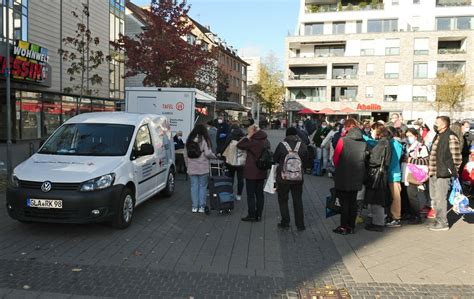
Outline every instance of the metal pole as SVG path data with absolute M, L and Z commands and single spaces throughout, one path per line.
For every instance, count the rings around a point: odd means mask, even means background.
M 260 122 L 260 101 L 258 101 L 257 104 L 257 119 L 255 124 L 258 126 L 259 126 Z
M 10 11 L 10 0 L 6 0 L 6 7 L 7 5 L 6 14 L 6 75 L 6 99 L 7 119 L 6 124 L 7 122 L 7 179 L 10 179 L 13 171 L 12 158 L 12 138 L 11 107 L 11 94 L 10 63 L 10 17 L 9 19 Z

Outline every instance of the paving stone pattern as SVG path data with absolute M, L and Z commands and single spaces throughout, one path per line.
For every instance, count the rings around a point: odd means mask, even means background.
M 307 177 L 304 193 L 306 232 L 297 232 L 294 227 L 288 231 L 280 231 L 275 227 L 280 218 L 276 196 L 267 194 L 263 221 L 258 223 L 244 223 L 239 219 L 246 215 L 246 201 L 236 202 L 236 208 L 230 216 L 222 216 L 213 211 L 210 216 L 191 214 L 188 182 L 180 181 L 175 195 L 170 199 L 155 198 L 137 208 L 133 224 L 128 230 L 116 230 L 106 225 L 21 224 L 6 217 L 3 193 L 0 197 L 0 259 L 0 298 L 77 298 L 81 296 L 135 298 L 296 298 L 299 287 L 320 287 L 331 285 L 339 288 L 346 287 L 354 298 L 474 298 L 472 282 L 440 283 L 403 280 L 392 282 L 384 278 L 377 280 L 360 254 L 364 245 L 375 250 L 386 236 L 381 234 L 378 239 L 368 239 L 362 232 L 350 237 L 335 236 L 330 232 L 336 219 L 324 219 L 323 199 L 332 182 L 325 178 Z M 474 247 L 467 238 L 460 238 L 464 252 L 472 255 Z M 413 232 L 399 229 L 398 245 Z M 270 132 L 273 143 L 284 134 L 280 132 Z

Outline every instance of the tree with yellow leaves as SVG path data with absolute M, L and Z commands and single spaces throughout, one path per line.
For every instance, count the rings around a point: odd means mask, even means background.
M 436 91 L 436 98 L 433 104 L 438 114 L 441 110 L 445 109 L 449 111 L 451 115 L 454 110 L 458 107 L 468 94 L 468 87 L 466 84 L 465 78 L 463 74 L 457 74 L 449 71 L 445 71 L 437 74 L 435 81 Z

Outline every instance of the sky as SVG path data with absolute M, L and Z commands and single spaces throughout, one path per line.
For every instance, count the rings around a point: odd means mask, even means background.
M 205 26 L 210 25 L 211 31 L 215 33 L 230 45 L 239 50 L 240 56 L 257 56 L 266 57 L 268 53 L 273 52 L 279 60 L 279 64 L 283 69 L 284 61 L 285 45 L 284 41 L 288 33 L 293 34 L 297 23 L 299 8 L 299 0 L 190 0 L 186 1 L 191 5 L 190 16 Z M 150 0 L 132 0 L 132 2 L 140 6 L 145 5 L 149 5 Z

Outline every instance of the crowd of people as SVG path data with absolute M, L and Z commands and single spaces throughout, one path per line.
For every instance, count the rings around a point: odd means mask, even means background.
M 269 174 L 275 176 L 281 219 L 279 228 L 286 229 L 290 228 L 289 193 L 292 197 L 296 228 L 301 231 L 305 229 L 302 197 L 304 180 L 304 171 L 315 159 L 321 161 L 321 175 L 334 176 L 335 194 L 339 201 L 341 209 L 340 226 L 333 231 L 342 235 L 355 233 L 356 223 L 365 223 L 365 230 L 381 232 L 386 228 L 399 227 L 403 224 L 422 224 L 425 217 L 435 219 L 428 228 L 433 231 L 442 231 L 450 229 L 447 218 L 447 200 L 453 178 L 458 177 L 464 166 L 474 155 L 469 138 L 470 122 L 457 122 L 452 124 L 450 118 L 445 116 L 437 117 L 434 125 L 428 125 L 420 118 L 408 126 L 396 112 L 387 123 L 382 122 L 358 121 L 350 118 L 331 123 L 324 120 L 317 123 L 310 118 L 293 123 L 286 131 L 286 136 L 276 147 L 271 159 L 277 166 L 270 172 L 263 160 L 271 146 L 265 131 L 253 124 L 244 129 L 238 121 L 227 122 L 221 117 L 204 125 L 197 125 L 183 144 L 180 131 L 175 138 L 175 146 L 185 147 L 185 161 L 191 181 L 192 212 L 203 213 L 205 209 L 209 174 L 209 164 L 212 159 L 225 159 L 226 150 L 235 144 L 238 149 L 246 153 L 246 158 L 242 165 L 233 165 L 226 163 L 227 175 L 237 182 L 235 199 L 240 202 L 245 185 L 246 190 L 248 214 L 241 221 L 252 222 L 261 221 L 264 207 L 264 186 Z M 362 219 L 363 209 L 367 210 Z

